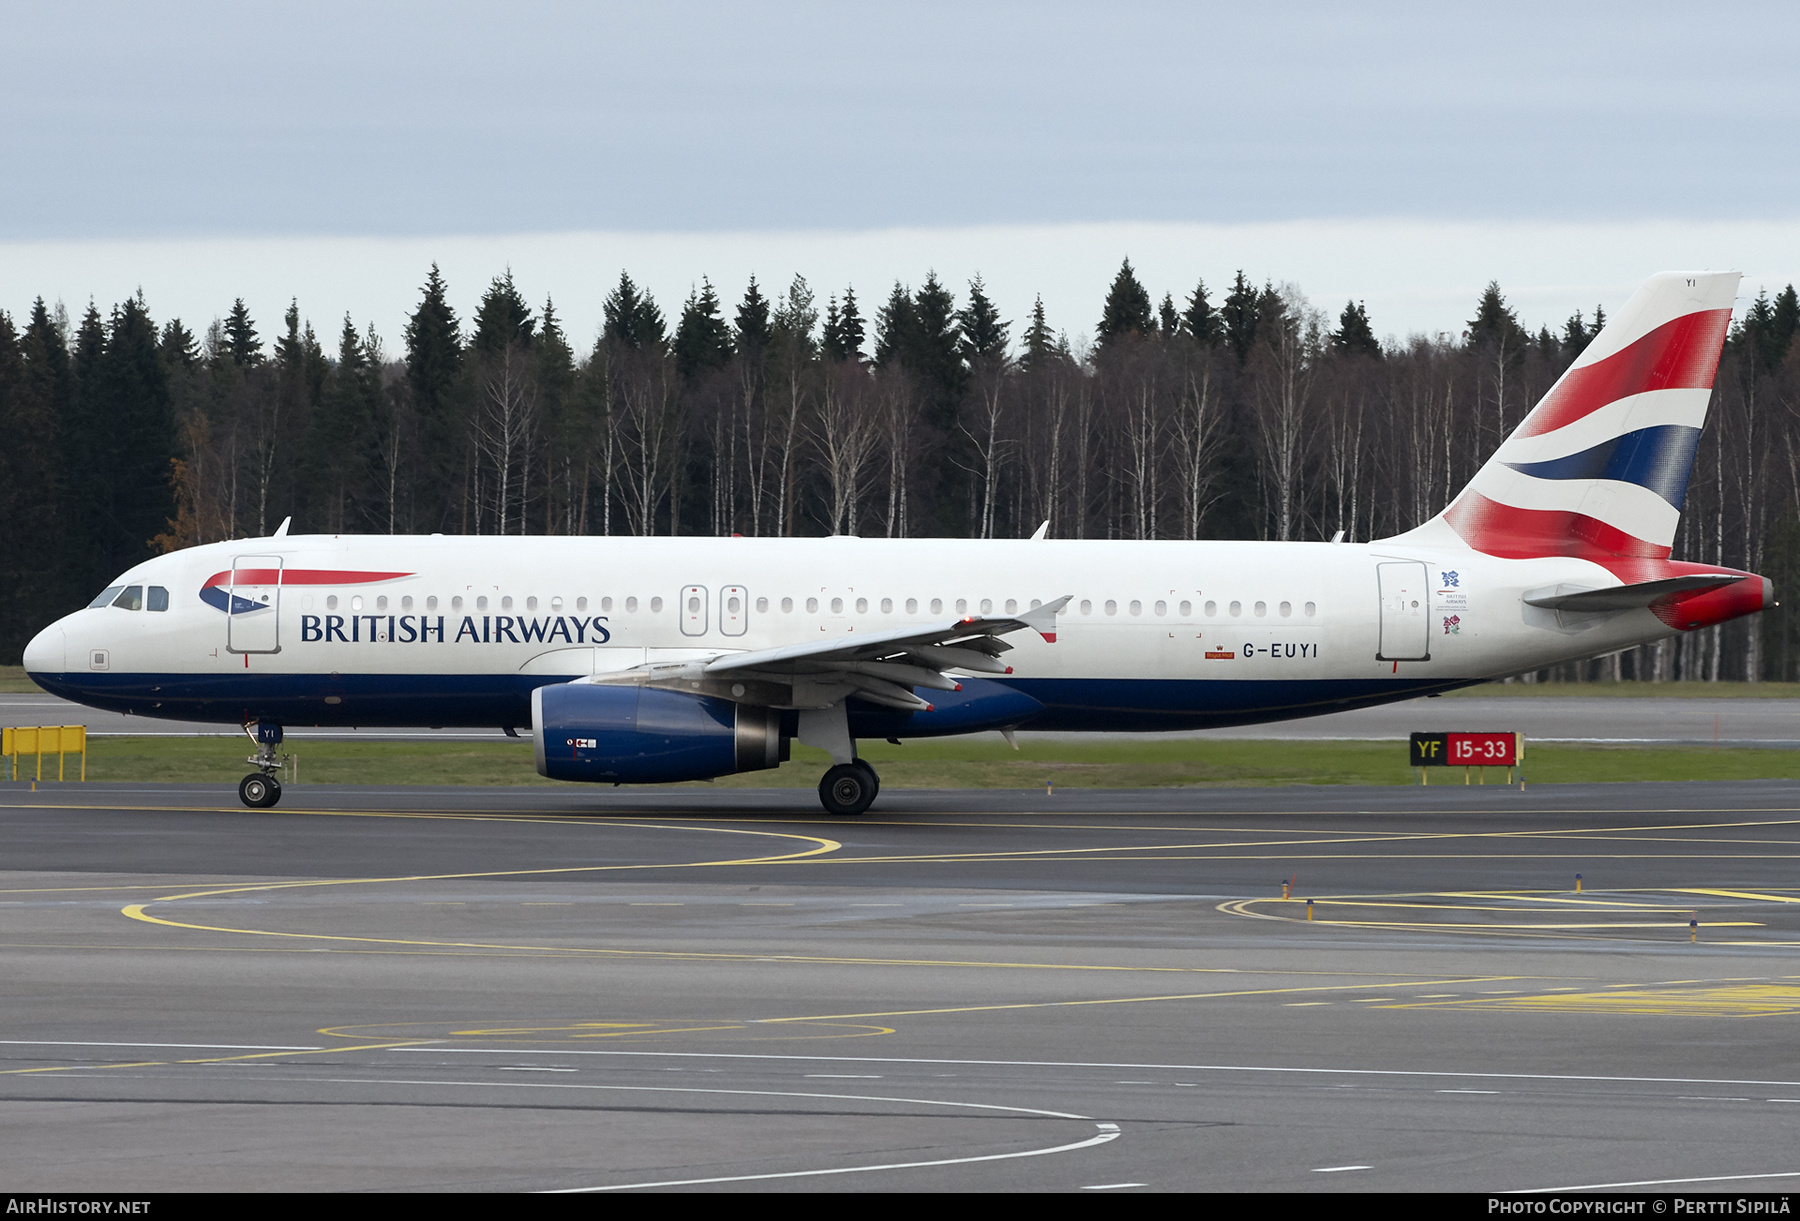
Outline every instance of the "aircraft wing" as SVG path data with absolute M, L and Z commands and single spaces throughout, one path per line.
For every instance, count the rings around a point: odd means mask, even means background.
M 1055 618 L 1073 597 L 1068 595 L 1016 615 L 970 617 L 864 635 L 835 636 L 825 640 L 722 655 L 705 660 L 650 664 L 582 681 L 662 686 L 777 707 L 825 707 L 851 695 L 882 705 L 907 710 L 928 710 L 931 703 L 915 694 L 914 688 L 953 691 L 961 686 L 947 671 L 1005 674 L 1012 670 L 997 658 L 1013 647 L 999 637 L 1019 630 L 1035 630 L 1049 643 L 1056 639 Z

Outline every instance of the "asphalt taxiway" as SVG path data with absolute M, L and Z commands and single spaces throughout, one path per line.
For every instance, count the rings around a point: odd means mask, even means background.
M 889 790 L 862 819 L 827 820 L 810 792 L 291 787 L 276 811 L 245 811 L 223 785 L 0 785 L 0 1163 L 11 1190 L 1520 1190 L 1618 1186 L 1768 1191 L 1800 1182 L 1792 1151 L 1800 1110 L 1800 785 L 1764 783 L 1473 788 L 1319 788 L 955 793 Z

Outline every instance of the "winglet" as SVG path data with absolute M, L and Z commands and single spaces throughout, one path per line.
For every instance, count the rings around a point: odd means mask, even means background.
M 1045 540 L 1050 522 L 1046 519 L 1036 530 L 1030 537 L 1030 541 L 1040 541 Z
M 1047 643 L 1056 643 L 1056 616 L 1072 599 L 1072 595 L 1065 595 L 1060 598 L 1020 614 L 1016 617 L 1027 626 L 1038 632 Z
M 292 521 L 291 514 L 283 519 L 283 521 L 271 537 L 281 538 L 286 536 Z

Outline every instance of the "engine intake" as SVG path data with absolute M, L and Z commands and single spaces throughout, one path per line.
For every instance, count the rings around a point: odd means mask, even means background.
M 656 783 L 693 780 L 775 767 L 789 755 L 781 731 L 781 714 L 773 709 L 741 705 L 721 698 L 646 687 L 573 683 L 538 687 L 532 695 L 534 749 L 538 774 L 557 780 L 626 783 Z

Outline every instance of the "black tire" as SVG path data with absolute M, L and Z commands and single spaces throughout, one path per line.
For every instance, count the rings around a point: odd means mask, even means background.
M 864 761 L 859 759 L 854 761 L 852 765 L 860 769 L 866 773 L 871 790 L 870 797 L 871 801 L 879 795 L 880 787 L 879 777 L 871 765 Z
M 281 795 L 281 786 L 276 778 L 258 773 L 247 774 L 240 782 L 239 789 L 240 799 L 246 807 L 259 809 L 272 807 L 279 802 Z
M 859 815 L 868 809 L 875 796 L 874 772 L 864 764 L 853 763 L 834 766 L 827 771 L 819 786 L 820 799 L 826 811 L 834 816 L 847 817 Z

